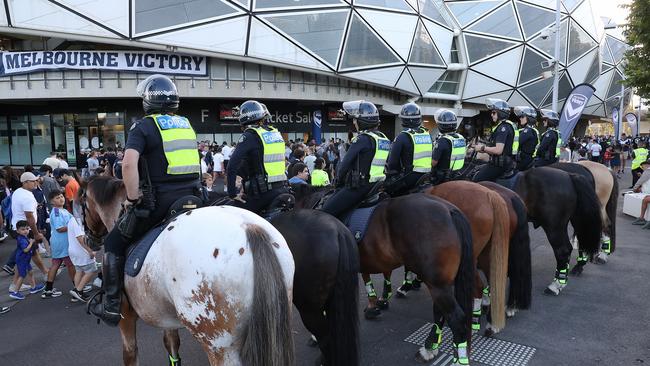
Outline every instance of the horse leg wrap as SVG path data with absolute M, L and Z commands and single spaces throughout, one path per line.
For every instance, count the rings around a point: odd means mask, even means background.
M 580 251 L 579 250 L 577 259 L 578 265 L 582 265 L 582 266 L 586 265 L 587 261 L 588 261 L 588 257 L 584 251 Z
M 601 244 L 601 251 L 608 255 L 611 253 L 611 240 L 609 237 L 605 236 L 603 236 Z
M 480 331 L 480 320 L 482 312 L 481 307 L 482 303 L 482 299 L 474 299 L 473 303 L 472 322 L 472 330 Z
M 169 355 L 169 366 L 181 366 L 181 361 L 180 357 L 176 358 L 171 355 Z
M 490 306 L 491 303 L 490 298 L 490 290 L 489 286 L 486 286 L 482 291 L 482 302 L 483 306 Z
M 442 330 L 438 325 L 434 323 L 433 326 L 435 330 L 435 336 L 434 334 L 430 334 L 425 341 L 424 347 L 428 350 L 437 350 L 439 347 L 441 343 L 442 334 Z
M 560 270 L 556 270 L 555 278 L 558 282 L 561 285 L 566 286 L 568 279 L 568 271 L 569 265 L 567 264 L 565 268 Z
M 391 281 L 387 280 L 384 280 L 384 285 L 382 297 L 385 300 L 389 300 L 392 296 L 392 285 Z
M 377 297 L 376 290 L 375 292 L 374 286 L 371 279 L 371 281 L 368 281 L 365 285 L 368 297 Z
M 454 344 L 454 358 L 453 363 L 456 365 L 469 365 L 469 358 L 467 348 L 467 342 L 465 342 L 458 344 Z

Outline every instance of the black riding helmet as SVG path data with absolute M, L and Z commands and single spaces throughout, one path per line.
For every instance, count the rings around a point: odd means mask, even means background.
M 514 107 L 514 114 L 519 118 L 523 117 L 527 117 L 527 121 L 528 125 L 532 125 L 535 123 L 537 116 L 537 112 L 532 107 L 526 106 L 518 106 Z
M 539 111 L 541 112 L 540 113 L 543 121 L 544 119 L 548 121 L 548 125 L 551 126 L 555 127 L 558 125 L 560 117 L 558 113 L 552 110 L 548 109 L 543 109 Z
M 421 108 L 417 104 L 413 103 L 408 103 L 403 105 L 399 117 L 404 128 L 417 129 L 421 126 L 422 122 Z
M 268 114 L 267 110 L 262 104 L 258 102 L 253 100 L 249 100 L 241 104 L 239 108 L 239 122 L 241 126 L 247 126 L 251 124 L 255 123 L 266 118 Z
M 143 107 L 145 114 L 165 114 L 170 112 L 175 113 L 179 107 L 179 97 L 176 86 L 169 77 L 159 74 L 154 74 L 139 83 L 135 92 L 143 99 Z
M 486 98 L 486 106 L 489 111 L 496 111 L 498 116 L 498 121 L 504 120 L 508 118 L 510 114 L 510 107 L 506 101 L 500 99 L 490 98 Z
M 449 110 L 445 109 L 440 109 L 434 116 L 436 122 L 438 126 L 439 131 L 443 133 L 450 133 L 456 131 L 457 127 L 457 117 L 455 113 Z
M 358 126 L 360 130 L 366 130 L 378 127 L 380 123 L 379 113 L 377 107 L 373 103 L 363 100 L 357 101 L 343 102 L 343 110 L 350 116 L 357 121 Z

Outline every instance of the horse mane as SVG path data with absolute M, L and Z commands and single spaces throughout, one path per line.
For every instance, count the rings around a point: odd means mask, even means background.
M 122 180 L 108 176 L 97 175 L 90 177 L 87 181 L 83 181 L 78 192 L 78 196 L 80 196 L 85 192 L 92 191 L 93 195 L 93 199 L 98 205 L 103 206 L 113 202 L 120 191 L 124 189 L 124 184 Z

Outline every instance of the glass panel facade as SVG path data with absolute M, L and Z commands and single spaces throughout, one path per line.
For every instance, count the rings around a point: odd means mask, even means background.
M 396 56 L 391 53 L 384 45 L 378 37 L 355 15 L 352 20 L 343 56 L 341 68 L 351 68 L 363 66 L 375 65 L 391 63 L 399 61 Z
M 10 116 L 10 129 L 11 141 L 10 145 L 11 155 L 11 163 L 14 165 L 20 165 L 31 164 L 30 142 L 28 126 L 28 116 Z
M 50 115 L 31 115 L 31 133 L 33 145 L 31 146 L 32 152 L 32 164 L 36 165 L 40 165 L 45 158 L 49 156 L 52 149 L 52 139 L 50 127 Z
M 444 65 L 444 62 L 435 47 L 433 41 L 427 32 L 422 22 L 418 22 L 418 25 L 409 62 L 412 63 L 431 64 L 436 65 Z
M 582 0 L 562 0 L 563 3 L 565 7 L 566 7 L 568 11 L 572 11 L 578 4 L 582 2 Z
M 6 116 L 0 116 L 0 164 L 7 165 L 5 164 L 10 164 L 10 149 L 9 134 L 9 130 Z
M 555 37 L 548 37 L 544 40 L 541 36 L 537 36 L 531 43 L 532 44 L 552 57 L 554 55 L 555 45 Z M 568 21 L 561 21 L 561 26 L 560 57 L 560 62 L 565 64 L 567 50 L 566 49 L 567 38 L 568 28 Z
M 424 15 L 437 22 L 444 25 L 449 25 L 448 23 L 441 14 L 441 10 L 444 5 L 441 0 L 419 0 L 419 8 L 422 15 Z
M 543 70 L 541 66 L 541 62 L 546 60 L 545 58 L 528 48 L 526 48 L 522 64 L 521 73 L 519 79 L 518 84 L 523 84 L 529 81 L 539 78 L 544 70 Z
M 620 95 L 621 89 L 621 85 L 622 77 L 620 73 L 618 72 L 614 72 L 609 88 L 606 99 L 617 95 Z
M 101 127 L 101 147 L 104 148 L 110 147 L 115 148 L 124 147 L 125 145 L 124 123 L 125 123 L 124 113 L 120 112 L 115 112 L 111 113 L 98 113 L 98 122 Z
M 623 43 L 611 37 L 606 37 L 607 41 L 608 46 L 609 45 L 612 55 L 614 62 L 617 63 L 621 61 L 622 60 L 627 49 L 627 46 Z
M 263 0 L 261 1 L 257 0 L 255 6 L 256 9 L 278 8 L 283 7 L 304 7 L 308 6 L 329 5 L 335 5 L 342 3 L 338 0 L 302 0 L 298 1 L 292 0 Z
M 312 14 L 293 15 L 273 17 L 266 18 L 267 20 L 284 32 L 329 63 L 330 65 L 335 66 L 337 62 L 338 54 L 346 23 L 347 11 L 339 11 L 337 12 L 324 12 Z
M 233 8 L 218 0 L 135 0 L 135 32 L 139 33 L 178 25 L 199 20 L 231 14 L 236 12 Z
M 65 127 L 65 121 L 63 115 L 52 115 L 53 136 L 55 151 L 60 152 L 66 152 Z
M 469 30 L 519 39 L 521 39 L 521 34 L 512 6 L 508 3 L 487 17 L 479 21 L 469 28 Z
M 585 82 L 591 83 L 595 81 L 600 75 L 601 68 L 600 55 L 597 53 L 587 73 L 585 78 Z
M 457 39 L 458 38 L 454 37 L 452 42 L 452 46 L 450 52 L 450 62 L 453 63 L 459 63 L 460 61 L 459 53 L 457 45 Z
M 515 43 L 489 38 L 481 37 L 465 34 L 465 37 L 470 63 L 472 63 L 506 49 L 516 44 Z
M 448 3 L 446 4 L 463 28 L 464 27 L 481 15 L 503 2 L 501 1 L 465 1 L 461 2 Z
M 434 93 L 451 94 L 457 94 L 460 82 L 460 78 L 462 73 L 461 71 L 446 71 L 435 83 L 428 91 Z
M 520 89 L 523 94 L 537 106 L 539 106 L 546 95 L 552 87 L 553 83 L 553 78 L 549 78 L 547 79 L 543 79 Z
M 570 63 L 577 59 L 588 51 L 592 49 L 597 46 L 597 43 L 579 26 L 572 21 L 570 26 L 569 47 L 568 46 L 569 53 L 569 63 Z
M 600 54 L 602 61 L 607 63 L 614 64 L 614 62 L 606 42 L 602 42 L 600 46 Z
M 380 7 L 401 10 L 408 11 L 412 11 L 412 8 L 408 5 L 402 0 L 357 0 L 354 5 L 367 5 Z
M 526 38 L 529 38 L 536 33 L 549 26 L 555 23 L 555 16 L 554 12 L 532 6 L 521 2 L 517 2 L 517 7 Z

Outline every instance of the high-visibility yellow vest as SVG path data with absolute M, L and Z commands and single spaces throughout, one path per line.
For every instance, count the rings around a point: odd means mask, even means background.
M 375 152 L 371 164 L 369 182 L 375 182 L 384 181 L 386 177 L 384 171 L 385 165 L 389 154 L 391 142 L 382 132 L 362 131 L 361 133 L 369 136 L 375 141 Z
M 412 163 L 414 172 L 425 173 L 431 172 L 433 145 L 431 137 L 429 133 L 426 129 L 423 128 L 419 131 L 425 131 L 423 132 L 409 129 L 402 132 L 410 136 L 413 144 L 413 161 Z
M 442 137 L 448 140 L 451 144 L 452 148 L 450 158 L 450 163 L 449 170 L 454 171 L 460 170 L 464 166 L 464 162 L 466 154 L 466 141 L 463 136 L 456 133 L 449 134 L 444 134 Z
M 314 186 L 326 186 L 330 184 L 328 173 L 320 169 L 315 169 L 311 174 L 311 185 Z
M 634 149 L 635 158 L 632 162 L 631 167 L 632 170 L 639 168 L 642 162 L 646 161 L 648 158 L 648 150 L 645 148 L 636 148 L 638 149 Z
M 170 115 L 153 114 L 146 116 L 153 119 L 160 133 L 162 138 L 164 154 L 167 161 L 167 173 L 173 175 L 200 173 L 200 158 L 197 149 L 197 140 L 196 135 L 187 118 L 182 116 Z
M 518 153 L 519 145 L 519 131 L 514 123 L 508 120 L 502 120 L 499 124 L 492 129 L 492 132 L 496 131 L 501 124 L 505 123 L 509 124 L 512 128 L 514 132 L 514 136 L 512 146 L 512 155 L 516 155 Z
M 267 177 L 267 182 L 270 183 L 286 181 L 287 179 L 285 172 L 285 143 L 281 135 L 278 130 L 272 127 L 268 130 L 262 127 L 248 127 L 247 130 L 252 130 L 259 136 L 263 146 L 263 163 L 264 171 Z

